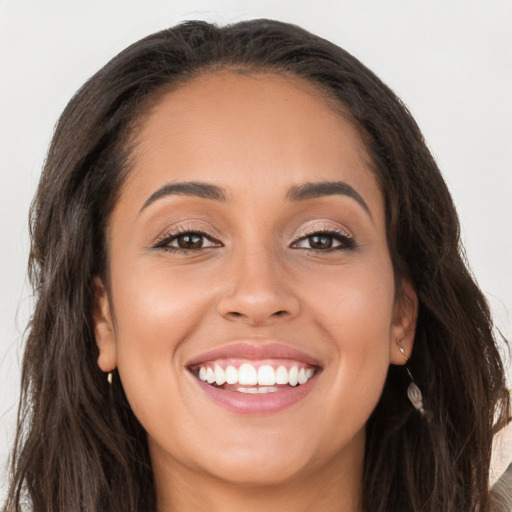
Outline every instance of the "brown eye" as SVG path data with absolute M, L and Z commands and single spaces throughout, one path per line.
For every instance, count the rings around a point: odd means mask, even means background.
M 175 239 L 178 247 L 184 249 L 199 249 L 203 247 L 204 237 L 200 235 L 194 234 L 185 234 L 180 236 Z
M 308 234 L 307 234 L 299 239 L 291 245 L 292 248 L 303 249 L 320 252 L 328 252 L 346 249 L 353 249 L 356 247 L 355 242 L 351 236 L 340 230 L 336 229 L 337 230 L 323 230 Z
M 332 248 L 333 244 L 333 237 L 329 235 L 323 234 L 315 235 L 307 238 L 308 242 L 311 249 L 324 250 Z
M 177 232 L 169 234 L 156 243 L 154 247 L 156 249 L 161 249 L 177 253 L 181 252 L 185 254 L 189 251 L 199 251 L 222 246 L 222 243 L 201 232 L 188 231 L 186 232 Z

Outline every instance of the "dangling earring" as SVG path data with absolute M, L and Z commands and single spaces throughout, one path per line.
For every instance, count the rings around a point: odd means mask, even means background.
M 113 373 L 112 371 L 108 373 L 107 377 L 107 381 L 109 385 L 112 385 L 113 377 Z
M 424 408 L 422 395 L 421 391 L 415 382 L 411 372 L 408 365 L 408 360 L 409 360 L 405 354 L 405 349 L 401 346 L 401 342 L 398 342 L 399 348 L 400 351 L 405 360 L 405 367 L 408 374 L 411 380 L 407 390 L 407 395 L 410 401 L 415 408 L 420 412 L 422 416 L 426 416 L 427 412 Z

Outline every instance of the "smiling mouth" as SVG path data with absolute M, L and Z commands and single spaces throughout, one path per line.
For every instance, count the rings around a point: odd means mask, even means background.
M 215 388 L 235 392 L 249 394 L 258 394 L 273 393 L 299 387 L 305 384 L 318 372 L 319 368 L 306 363 L 287 359 L 283 360 L 270 359 L 257 361 L 234 359 L 222 359 L 205 362 L 188 368 L 194 376 L 201 381 Z

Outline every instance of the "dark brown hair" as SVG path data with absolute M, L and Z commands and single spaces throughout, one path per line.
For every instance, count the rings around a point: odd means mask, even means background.
M 341 48 L 296 26 L 269 20 L 253 20 L 220 28 L 204 22 L 188 22 L 150 36 L 124 50 L 96 74 L 74 95 L 57 126 L 31 212 L 32 249 L 28 266 L 37 302 L 28 330 L 22 375 L 22 389 L 8 509 L 18 511 L 25 494 L 36 512 L 103 511 L 150 511 L 155 509 L 155 491 L 145 432 L 131 411 L 118 378 L 110 389 L 96 362 L 98 353 L 93 332 L 94 276 L 108 276 L 108 257 L 104 230 L 129 166 L 130 149 L 138 121 L 162 90 L 181 85 L 191 76 L 222 68 L 290 74 L 309 81 L 336 98 L 361 133 L 385 197 L 388 241 L 397 279 L 406 276 L 412 282 L 419 299 L 419 314 L 413 355 L 409 364 L 432 416 L 426 422 L 406 399 L 407 375 L 402 367 L 390 367 L 382 398 L 368 422 L 364 480 L 364 509 L 368 512 L 484 512 L 489 508 L 488 481 L 492 436 L 507 418 L 509 402 L 487 303 L 468 270 L 460 247 L 458 222 L 450 194 L 414 120 L 399 99 L 373 73 Z

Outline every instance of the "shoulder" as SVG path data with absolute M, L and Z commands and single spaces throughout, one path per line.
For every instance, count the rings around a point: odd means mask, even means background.
M 491 490 L 491 512 L 512 512 L 512 463 L 505 472 L 494 485 Z

